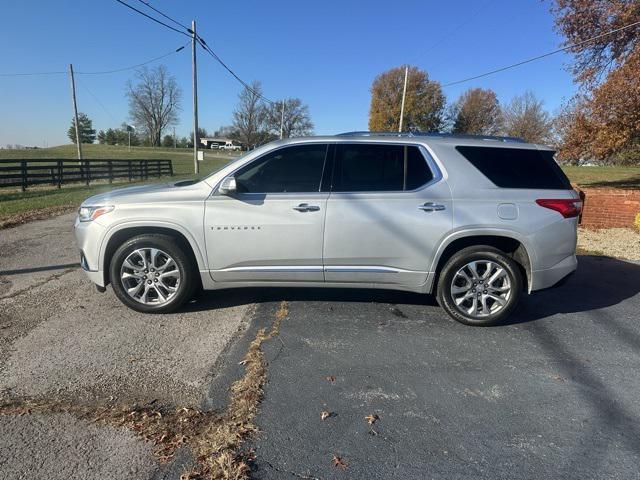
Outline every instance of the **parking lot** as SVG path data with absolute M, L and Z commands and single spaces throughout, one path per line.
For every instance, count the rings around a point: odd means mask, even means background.
M 99 295 L 78 268 L 72 237 L 72 214 L 0 231 L 0 389 L 3 399 L 35 399 L 87 404 L 114 402 L 225 409 L 230 384 L 241 375 L 243 357 L 258 328 L 269 328 L 283 299 L 289 302 L 278 336 L 263 344 L 268 380 L 255 422 L 260 431 L 244 448 L 254 450 L 254 478 L 640 478 L 640 324 L 640 264 L 603 257 L 580 257 L 580 269 L 564 286 L 527 297 L 509 325 L 491 328 L 470 328 L 449 320 L 429 296 L 366 290 L 254 290 L 206 293 L 177 315 L 145 316 L 124 308 L 109 290 Z M 0 478 L 178 478 L 194 461 L 189 451 L 183 448 L 170 463 L 161 465 L 153 454 L 153 445 L 123 427 L 99 425 L 66 413 L 45 413 L 0 416 Z

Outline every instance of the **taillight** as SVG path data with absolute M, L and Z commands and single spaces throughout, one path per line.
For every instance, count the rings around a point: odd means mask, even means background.
M 579 216 L 582 208 L 582 201 L 578 199 L 539 199 L 535 202 L 541 206 L 558 212 L 565 218 L 570 218 Z

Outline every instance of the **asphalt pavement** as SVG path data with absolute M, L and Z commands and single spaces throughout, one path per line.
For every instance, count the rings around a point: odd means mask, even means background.
M 283 323 L 279 340 L 266 346 L 270 377 L 257 421 L 261 432 L 254 444 L 256 459 L 255 478 L 355 478 L 522 479 L 541 478 L 586 479 L 640 479 L 640 265 L 603 257 L 581 257 L 579 271 L 562 287 L 527 296 L 509 325 L 490 328 L 470 328 L 448 319 L 429 297 L 393 292 L 329 290 L 273 291 L 274 298 L 290 298 L 290 315 Z M 364 417 L 377 416 L 372 426 Z M 334 455 L 345 465 L 334 466 Z M 321 411 L 331 415 L 322 421 Z
M 244 371 L 239 363 L 259 328 L 269 327 L 282 300 L 289 300 L 289 313 L 282 323 L 279 336 L 263 344 L 269 377 L 256 421 L 261 432 L 244 448 L 254 448 L 253 477 L 260 479 L 301 478 L 442 478 L 526 479 L 530 478 L 621 479 L 640 478 L 640 265 L 604 257 L 580 257 L 579 271 L 562 287 L 526 296 L 509 324 L 491 328 L 466 327 L 449 319 L 429 296 L 373 290 L 253 289 L 205 293 L 176 315 L 149 316 L 130 311 L 119 303 L 110 289 L 99 295 L 78 268 L 71 232 L 72 214 L 0 231 L 0 394 L 10 398 L 38 398 L 95 404 L 110 401 L 225 408 L 229 387 Z M 171 464 L 159 466 L 151 445 L 125 429 L 93 424 L 65 413 L 0 417 L 0 478 L 100 479 L 177 478 L 194 461 L 183 448 Z

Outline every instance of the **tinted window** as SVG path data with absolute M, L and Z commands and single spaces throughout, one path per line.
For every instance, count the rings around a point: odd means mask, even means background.
M 243 193 L 275 193 L 298 192 L 319 192 L 320 184 L 326 155 L 327 145 L 300 145 L 298 146 L 286 147 L 267 154 L 243 168 L 235 175 L 238 192 Z
M 371 191 L 392 191 L 413 190 L 423 185 L 433 178 L 432 174 L 424 157 L 417 146 L 356 144 L 338 144 L 336 150 L 333 191 L 346 192 Z
M 459 146 L 455 148 L 473 165 L 498 187 L 507 188 L 552 189 L 571 189 L 570 182 L 553 159 L 554 152 L 541 150 L 485 147 Z

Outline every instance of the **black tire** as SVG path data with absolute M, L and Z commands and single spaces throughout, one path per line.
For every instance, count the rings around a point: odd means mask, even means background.
M 521 272 L 517 263 L 503 252 L 491 246 L 474 246 L 463 249 L 452 256 L 446 263 L 440 273 L 437 286 L 437 301 L 450 317 L 457 321 L 470 326 L 489 326 L 501 323 L 513 312 L 517 305 L 523 289 L 523 281 Z M 504 269 L 510 282 L 511 292 L 504 306 L 498 311 L 481 316 L 470 315 L 457 306 L 452 295 L 452 284 L 456 273 L 466 265 L 474 261 L 490 261 Z
M 171 236 L 159 234 L 146 234 L 134 237 L 124 242 L 116 251 L 111 260 L 109 269 L 110 279 L 114 292 L 121 302 L 133 310 L 145 313 L 167 313 L 175 311 L 192 298 L 195 290 L 199 283 L 197 270 L 179 242 Z M 165 252 L 173 259 L 180 274 L 180 281 L 174 294 L 167 302 L 157 305 L 141 303 L 130 296 L 125 289 L 120 273 L 124 260 L 134 251 L 143 248 L 153 248 Z

